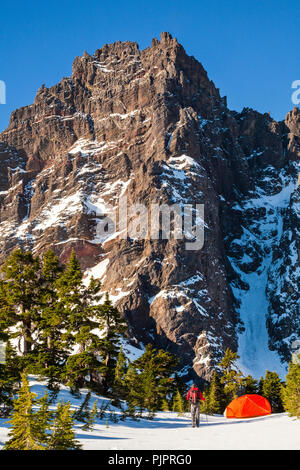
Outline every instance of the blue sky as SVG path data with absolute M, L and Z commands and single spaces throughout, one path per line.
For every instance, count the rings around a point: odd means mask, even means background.
M 49 87 L 71 73 L 73 59 L 85 50 L 91 53 L 104 44 L 120 40 L 134 40 L 143 48 L 150 46 L 152 37 L 159 37 L 161 31 L 168 31 L 182 43 L 188 54 L 193 55 L 202 63 L 222 95 L 227 95 L 229 108 L 239 110 L 245 106 L 252 107 L 262 112 L 270 112 L 275 119 L 282 119 L 293 106 L 291 99 L 293 81 L 300 79 L 299 33 L 300 29 L 300 0 L 281 1 L 277 0 L 191 0 L 187 2 L 177 0 L 143 1 L 130 0 L 100 1 L 57 0 L 49 1 L 17 1 L 1 3 L 0 55 L 0 80 L 5 81 L 7 89 L 7 104 L 0 106 L 0 132 L 7 126 L 11 110 L 32 103 L 37 90 L 43 83 Z

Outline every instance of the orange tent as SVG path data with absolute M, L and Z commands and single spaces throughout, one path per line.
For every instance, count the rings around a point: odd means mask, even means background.
M 225 417 L 230 418 L 245 418 L 261 416 L 267 415 L 271 414 L 271 407 L 269 401 L 265 398 L 259 395 L 253 394 L 244 395 L 233 400 L 227 407 L 224 413 Z

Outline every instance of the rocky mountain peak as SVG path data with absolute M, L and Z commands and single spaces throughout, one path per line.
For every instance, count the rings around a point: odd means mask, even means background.
M 285 119 L 285 123 L 290 130 L 292 134 L 293 134 L 299 138 L 300 136 L 299 130 L 300 120 L 300 110 L 299 108 L 295 106 L 287 115 Z
M 162 33 L 160 39 L 153 39 L 151 46 L 141 51 L 135 42 L 118 42 L 103 46 L 92 55 L 85 53 L 74 60 L 72 76 L 49 88 L 44 85 L 38 90 L 34 103 L 13 112 L 8 127 L 0 136 L 0 263 L 17 245 L 40 254 L 51 247 L 65 262 L 73 249 L 77 253 L 87 277 L 93 275 L 101 278 L 103 286 L 129 322 L 129 335 L 142 346 L 151 342 L 179 355 L 181 373 L 195 374 L 207 378 L 227 347 L 235 350 L 249 343 L 239 338 L 259 325 L 264 333 L 262 347 L 274 349 L 286 360 L 288 356 L 287 338 L 298 334 L 297 291 L 299 284 L 299 228 L 297 176 L 299 156 L 299 110 L 291 111 L 284 122 L 275 122 L 268 113 L 262 114 L 247 107 L 240 113 L 231 111 L 202 66 L 194 57 L 188 56 L 183 47 L 168 33 Z M 137 203 L 148 206 L 152 203 L 187 205 L 205 204 L 205 238 L 203 248 L 187 251 L 184 239 L 153 239 L 127 233 L 125 237 L 117 230 L 106 235 L 102 229 L 103 221 L 122 196 L 126 196 L 129 207 Z M 250 358 L 255 369 L 255 342 L 252 337 Z M 283 311 L 289 312 L 289 327 L 285 324 Z M 260 307 L 255 307 L 255 292 L 260 295 Z M 128 213 L 128 220 L 134 223 L 134 213 Z

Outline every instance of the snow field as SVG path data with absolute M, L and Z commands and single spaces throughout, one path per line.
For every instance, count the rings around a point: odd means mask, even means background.
M 83 423 L 75 422 L 76 439 L 82 444 L 84 450 L 198 450 L 220 450 L 224 449 L 239 450 L 300 450 L 300 420 L 289 417 L 284 413 L 248 419 L 227 419 L 221 415 L 209 416 L 201 415 L 199 428 L 192 428 L 188 412 L 181 416 L 171 412 L 158 412 L 153 420 L 141 419 L 137 421 L 130 419 L 113 424 L 109 419 L 109 427 L 105 427 L 107 416 L 101 420 L 97 419 L 93 431 L 85 431 L 81 429 Z M 88 390 L 82 390 L 82 396 L 78 399 L 72 396 L 66 387 L 62 387 L 57 399 L 63 399 L 71 402 L 73 409 L 78 409 Z M 44 383 L 32 377 L 30 379 L 31 388 L 39 397 L 43 396 L 45 389 Z M 0 451 L 7 438 L 9 427 L 5 419 L 0 419 Z M 107 403 L 108 399 L 92 394 L 90 402 L 91 408 L 96 399 L 99 408 L 102 402 Z M 111 407 L 116 414 L 121 413 L 117 408 Z

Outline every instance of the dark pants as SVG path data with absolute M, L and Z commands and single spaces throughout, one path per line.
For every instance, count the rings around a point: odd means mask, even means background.
M 200 421 L 200 404 L 191 404 L 191 410 L 192 426 L 195 427 L 195 423 L 197 427 L 199 427 Z

